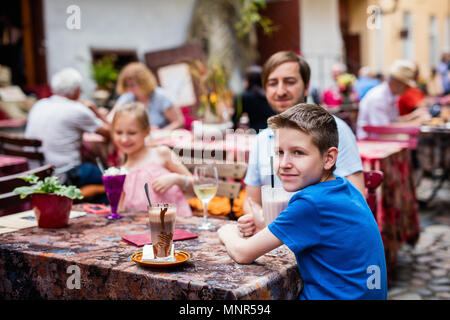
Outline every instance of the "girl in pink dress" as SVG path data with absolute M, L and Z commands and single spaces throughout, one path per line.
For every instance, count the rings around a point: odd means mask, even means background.
M 152 203 L 171 203 L 177 205 L 177 215 L 184 216 L 192 216 L 192 211 L 182 191 L 192 190 L 192 175 L 187 168 L 183 165 L 178 156 L 165 146 L 147 146 L 145 140 L 150 132 L 150 127 L 148 114 L 144 105 L 138 102 L 132 102 L 117 106 L 112 123 L 112 137 L 116 146 L 125 157 L 124 166 L 128 171 L 119 208 L 126 211 L 147 211 L 147 201 L 144 189 L 145 182 L 149 184 L 149 193 Z

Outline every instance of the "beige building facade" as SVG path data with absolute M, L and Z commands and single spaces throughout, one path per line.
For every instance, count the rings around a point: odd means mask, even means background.
M 368 66 L 375 72 L 381 72 L 385 74 L 388 70 L 390 65 L 397 59 L 408 59 L 416 62 L 419 66 L 421 75 L 425 80 L 430 77 L 432 68 L 439 63 L 442 53 L 450 51 L 450 0 L 341 0 L 341 12 L 346 11 L 341 17 L 345 26 L 344 31 L 349 35 L 357 38 L 359 45 L 359 57 L 358 66 Z M 355 48 L 354 43 L 352 47 L 346 46 L 347 50 Z M 346 52 L 347 58 L 350 52 Z

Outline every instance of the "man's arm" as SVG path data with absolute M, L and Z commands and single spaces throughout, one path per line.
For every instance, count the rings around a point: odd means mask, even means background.
M 423 123 L 427 121 L 431 120 L 431 116 L 426 106 L 422 106 L 415 109 L 415 110 L 408 114 L 399 117 L 396 123 L 391 123 L 391 125 L 409 126 L 407 125 L 414 126 L 420 125 Z
M 185 124 L 185 120 L 181 110 L 177 107 L 173 106 L 171 106 L 163 112 L 164 116 L 166 117 L 169 122 L 169 124 L 165 127 L 161 129 L 168 130 L 174 130 L 179 128 L 183 128 Z
M 89 101 L 82 100 L 78 100 L 87 107 L 94 113 L 96 117 L 102 120 L 102 125 L 97 129 L 96 133 L 102 136 L 107 139 L 110 139 L 110 135 L 111 127 L 106 114 L 101 112 L 96 106 L 95 104 Z
M 219 238 L 225 246 L 230 257 L 239 264 L 249 264 L 259 257 L 283 244 L 267 227 L 253 236 L 248 238 L 242 238 L 239 234 L 239 230 L 235 224 L 227 224 L 219 229 L 218 232 Z
M 261 186 L 252 186 L 246 185 L 245 190 L 246 191 L 245 196 L 243 207 L 244 214 L 251 213 L 252 209 L 249 203 L 249 199 L 247 198 L 252 198 L 253 203 L 260 207 L 261 207 L 262 203 L 261 198 Z
M 360 171 L 356 172 L 345 177 L 361 192 L 365 199 L 366 196 L 365 191 L 365 186 L 364 175 L 363 171 Z

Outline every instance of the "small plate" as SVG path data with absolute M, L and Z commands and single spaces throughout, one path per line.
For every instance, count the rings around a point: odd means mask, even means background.
M 190 255 L 190 254 L 184 251 L 175 251 L 175 257 L 176 261 L 172 262 L 143 262 L 141 261 L 143 252 L 141 251 L 135 253 L 131 255 L 131 259 L 135 262 L 143 266 L 150 267 L 160 268 L 164 268 L 173 267 L 181 264 L 189 260 L 191 256 Z

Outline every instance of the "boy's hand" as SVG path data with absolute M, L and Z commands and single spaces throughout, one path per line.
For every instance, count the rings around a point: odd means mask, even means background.
M 153 190 L 158 193 L 164 193 L 171 187 L 176 184 L 177 184 L 179 177 L 179 175 L 175 173 L 168 173 L 170 174 L 163 175 L 157 178 L 153 181 L 152 186 Z
M 251 198 L 248 198 L 251 210 L 251 214 L 247 214 L 243 216 L 238 219 L 238 227 L 241 233 L 245 238 L 251 236 L 265 227 L 264 219 L 262 209 L 259 205 L 255 204 Z
M 238 228 L 242 236 L 247 237 L 251 236 L 256 233 L 256 227 L 253 216 L 252 214 L 247 214 L 242 216 L 237 220 L 238 224 Z

